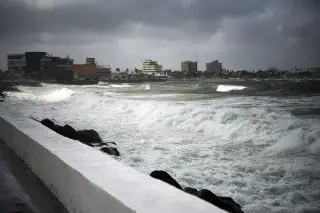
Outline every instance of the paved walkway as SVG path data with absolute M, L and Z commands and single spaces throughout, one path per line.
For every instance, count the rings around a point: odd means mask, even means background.
M 64 207 L 49 190 L 30 170 L 27 165 L 22 162 L 1 140 L 0 143 L 0 212 L 3 213 L 67 213 L 67 211 Z

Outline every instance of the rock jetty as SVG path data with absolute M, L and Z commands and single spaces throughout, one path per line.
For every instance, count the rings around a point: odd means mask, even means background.
M 201 189 L 199 190 L 194 188 L 188 187 L 185 188 L 181 187 L 179 183 L 166 172 L 161 170 L 156 170 L 151 173 L 150 176 L 156 179 L 160 180 L 177 188 L 178 189 L 197 197 L 210 203 L 222 209 L 231 213 L 244 213 L 241 208 L 242 208 L 239 204 L 235 202 L 232 198 L 228 197 L 224 197 L 215 195 L 214 193 L 209 190 L 205 189 Z
M 116 147 L 110 145 L 116 145 L 116 143 L 114 142 L 103 142 L 98 132 L 92 129 L 86 130 L 75 130 L 72 126 L 68 125 L 61 126 L 56 124 L 51 120 L 47 118 L 40 121 L 36 119 L 31 117 L 33 119 L 39 122 L 50 129 L 63 136 L 71 139 L 80 141 L 82 143 L 92 147 L 99 147 L 101 151 L 110 155 L 119 156 L 120 156 L 120 154 Z

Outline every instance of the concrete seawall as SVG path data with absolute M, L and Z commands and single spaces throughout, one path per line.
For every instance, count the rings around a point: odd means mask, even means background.
M 193 196 L 178 190 L 170 185 L 163 183 L 124 165 L 111 157 L 99 151 L 73 140 L 61 136 L 33 120 L 26 118 L 15 119 L 4 116 L 0 118 L 0 139 L 18 155 L 30 168 L 33 172 L 53 193 L 69 212 L 76 213 L 99 213 L 103 212 L 118 213 L 160 213 L 164 212 L 171 213 L 176 213 L 180 212 L 189 213 L 219 213 L 224 211 L 208 203 Z

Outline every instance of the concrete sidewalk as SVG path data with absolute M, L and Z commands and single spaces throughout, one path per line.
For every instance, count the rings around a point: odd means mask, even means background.
M 67 213 L 68 211 L 64 207 L 50 191 L 32 172 L 21 160 L 15 153 L 6 146 L 4 142 L 0 141 L 0 213 Z

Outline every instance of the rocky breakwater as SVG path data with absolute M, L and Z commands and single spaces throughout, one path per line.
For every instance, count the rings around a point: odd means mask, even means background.
M 158 170 L 160 171 L 154 171 L 149 175 L 152 177 L 156 179 L 160 180 L 173 186 L 177 188 L 178 189 L 197 197 L 206 201 L 228 212 L 233 213 L 244 213 L 241 208 L 242 208 L 239 204 L 235 202 L 232 198 L 228 197 L 224 197 L 215 195 L 214 193 L 209 190 L 205 189 L 200 189 L 200 190 L 193 188 L 189 187 L 185 187 L 185 188 L 181 187 L 179 183 L 166 172 L 164 171 Z
M 103 142 L 98 132 L 92 129 L 88 130 L 76 130 L 72 127 L 70 125 L 66 125 L 62 126 L 56 124 L 51 120 L 47 118 L 40 121 L 34 118 L 31 118 L 41 123 L 45 126 L 59 134 L 63 136 L 71 139 L 80 141 L 82 143 L 87 145 L 91 147 L 95 147 L 99 148 L 102 152 L 109 154 L 109 155 L 120 156 L 120 154 L 116 147 L 113 146 L 117 144 L 114 142 Z

